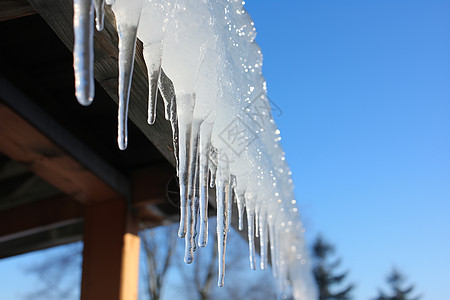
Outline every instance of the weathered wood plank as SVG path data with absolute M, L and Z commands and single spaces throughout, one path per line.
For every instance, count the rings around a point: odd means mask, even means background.
M 164 119 L 164 107 L 160 97 L 157 108 L 157 119 L 156 123 L 152 125 L 148 125 L 147 120 L 147 107 L 148 89 L 147 74 L 142 52 L 142 44 L 138 42 L 130 97 L 129 116 L 130 120 L 134 123 L 155 146 L 172 165 L 176 163 L 173 155 L 172 134 L 169 122 Z M 95 32 L 94 39 L 94 77 L 108 93 L 113 100 L 118 103 L 117 87 L 118 83 L 118 49 L 117 51 L 118 38 L 114 23 L 114 17 L 110 8 L 107 5 L 106 10 L 105 26 L 102 32 Z M 32 5 L 59 37 L 68 48 L 72 51 L 73 47 L 73 5 L 72 0 L 29 0 Z M 116 124 L 111 124 L 111 126 L 116 126 Z M 128 143 L 133 143 L 132 139 Z
M 30 4 L 27 0 L 0 0 L 0 21 L 4 21 L 8 20 L 22 17 L 30 15 L 36 14 L 35 10 Z

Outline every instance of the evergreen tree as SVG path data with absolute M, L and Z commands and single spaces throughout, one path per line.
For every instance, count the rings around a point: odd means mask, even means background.
M 414 288 L 414 284 L 404 288 L 401 287 L 404 285 L 405 277 L 394 267 L 391 272 L 388 276 L 386 280 L 390 287 L 392 291 L 392 296 L 387 296 L 383 291 L 379 290 L 379 296 L 373 300 L 418 300 L 422 297 L 418 296 L 413 297 L 411 294 Z
M 313 272 L 316 283 L 318 287 L 319 295 L 319 300 L 347 300 L 351 299 L 351 292 L 354 286 L 350 284 L 341 289 L 335 286 L 341 285 L 347 275 L 347 272 L 340 273 L 335 275 L 336 271 L 342 260 L 337 259 L 330 263 L 328 261 L 328 257 L 335 252 L 334 246 L 326 242 L 319 234 L 313 246 L 312 253 L 314 261 L 313 268 Z

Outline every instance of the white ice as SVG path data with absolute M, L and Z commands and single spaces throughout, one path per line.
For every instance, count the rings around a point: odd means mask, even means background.
M 256 269 L 255 243 L 259 242 L 260 253 L 259 267 L 264 270 L 270 262 L 282 298 L 315 299 L 316 292 L 309 267 L 309 262 L 291 176 L 280 141 L 280 134 L 272 117 L 264 78 L 262 74 L 262 53 L 255 41 L 256 33 L 252 19 L 245 10 L 241 1 L 231 0 L 108 0 L 74 0 L 74 23 L 75 37 L 74 60 L 77 98 L 81 104 L 88 105 L 93 99 L 93 11 L 95 6 L 97 29 L 102 30 L 105 5 L 112 5 L 119 36 L 119 92 L 118 143 L 121 150 L 127 147 L 127 114 L 134 59 L 136 38 L 143 42 L 143 53 L 148 72 L 149 88 L 148 107 L 148 123 L 153 124 L 156 119 L 156 103 L 158 92 L 163 96 L 165 111 L 165 118 L 171 122 L 177 171 L 180 184 L 181 212 L 179 236 L 185 239 L 185 263 L 192 263 L 197 246 L 204 247 L 208 240 L 208 203 L 215 201 L 217 209 L 217 228 L 219 268 L 218 285 L 223 287 L 225 275 L 226 240 L 231 225 L 233 201 L 237 204 L 239 230 L 243 229 L 246 219 L 248 232 L 250 267 Z M 210 188 L 215 187 L 216 199 L 209 199 Z

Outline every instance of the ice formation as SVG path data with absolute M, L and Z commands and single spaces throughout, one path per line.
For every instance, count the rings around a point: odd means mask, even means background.
M 243 7 L 243 2 L 234 0 L 110 0 L 74 0 L 74 29 L 75 33 L 74 60 L 77 99 L 83 105 L 89 105 L 94 97 L 93 70 L 93 43 L 94 9 L 97 30 L 102 30 L 105 4 L 110 5 L 115 16 L 119 40 L 119 96 L 118 143 L 121 150 L 127 148 L 127 114 L 132 77 L 136 39 L 143 42 L 143 53 L 148 71 L 149 88 L 148 109 L 148 124 L 155 123 L 157 93 L 161 93 L 165 107 L 165 118 L 171 122 L 180 188 L 181 214 L 178 236 L 185 239 L 185 263 L 192 263 L 196 246 L 204 247 L 207 242 L 208 225 L 207 212 L 209 187 L 215 187 L 216 193 L 219 270 L 218 285 L 224 285 L 226 242 L 231 223 L 232 202 L 237 203 L 239 230 L 243 229 L 245 211 L 248 228 L 250 267 L 256 269 L 255 243 L 259 241 L 260 251 L 260 269 L 266 269 L 269 259 L 282 298 L 315 299 L 315 289 L 308 265 L 308 259 L 303 237 L 303 229 L 295 199 L 290 170 L 280 143 L 280 134 L 272 117 L 262 70 L 262 53 L 255 41 L 256 32 L 252 20 Z

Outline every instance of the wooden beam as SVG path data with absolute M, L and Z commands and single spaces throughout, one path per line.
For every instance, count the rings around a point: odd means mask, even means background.
M 3 0 L 1 1 L 0 2 L 0 21 L 4 21 L 8 20 L 22 17 L 34 14 L 36 14 L 36 11 L 34 9 L 27 0 Z
M 153 144 L 172 165 L 176 165 L 173 153 L 172 134 L 170 123 L 164 119 L 164 108 L 161 98 L 159 97 L 157 108 L 157 118 L 156 123 L 150 126 L 147 122 L 147 110 L 148 88 L 147 73 L 142 51 L 142 43 L 138 42 L 137 47 L 130 98 L 129 115 L 130 120 L 134 123 Z M 118 36 L 114 25 L 115 21 L 110 7 L 105 4 L 105 11 L 106 15 L 104 24 L 104 28 L 102 32 L 95 31 L 94 40 L 94 74 L 95 78 L 106 91 L 113 100 L 118 104 L 118 94 L 117 90 L 118 82 Z M 28 0 L 41 16 L 54 31 L 68 48 L 72 51 L 74 38 L 73 33 L 73 0 Z M 134 143 L 130 139 L 129 144 Z
M 39 176 L 65 193 L 82 202 L 102 201 L 114 198 L 118 196 L 117 192 L 107 185 L 57 145 L 4 104 L 0 103 L 0 139 L 0 151 L 15 160 L 26 165 Z
M 81 222 L 83 217 L 83 208 L 80 203 L 65 195 L 61 195 L 41 200 L 0 212 L 0 249 L 2 244 L 8 241 L 35 234 L 71 224 Z
M 137 299 L 137 294 L 140 244 L 140 240 L 137 234 L 138 227 L 137 222 L 127 208 L 124 198 L 88 206 L 85 219 L 85 224 L 81 300 L 101 299 L 118 300 L 133 300 Z
M 24 164 L 39 176 L 63 192 L 77 200 L 86 203 L 103 201 L 129 195 L 129 184 L 128 180 L 60 126 L 0 74 L 0 151 L 14 160 Z

